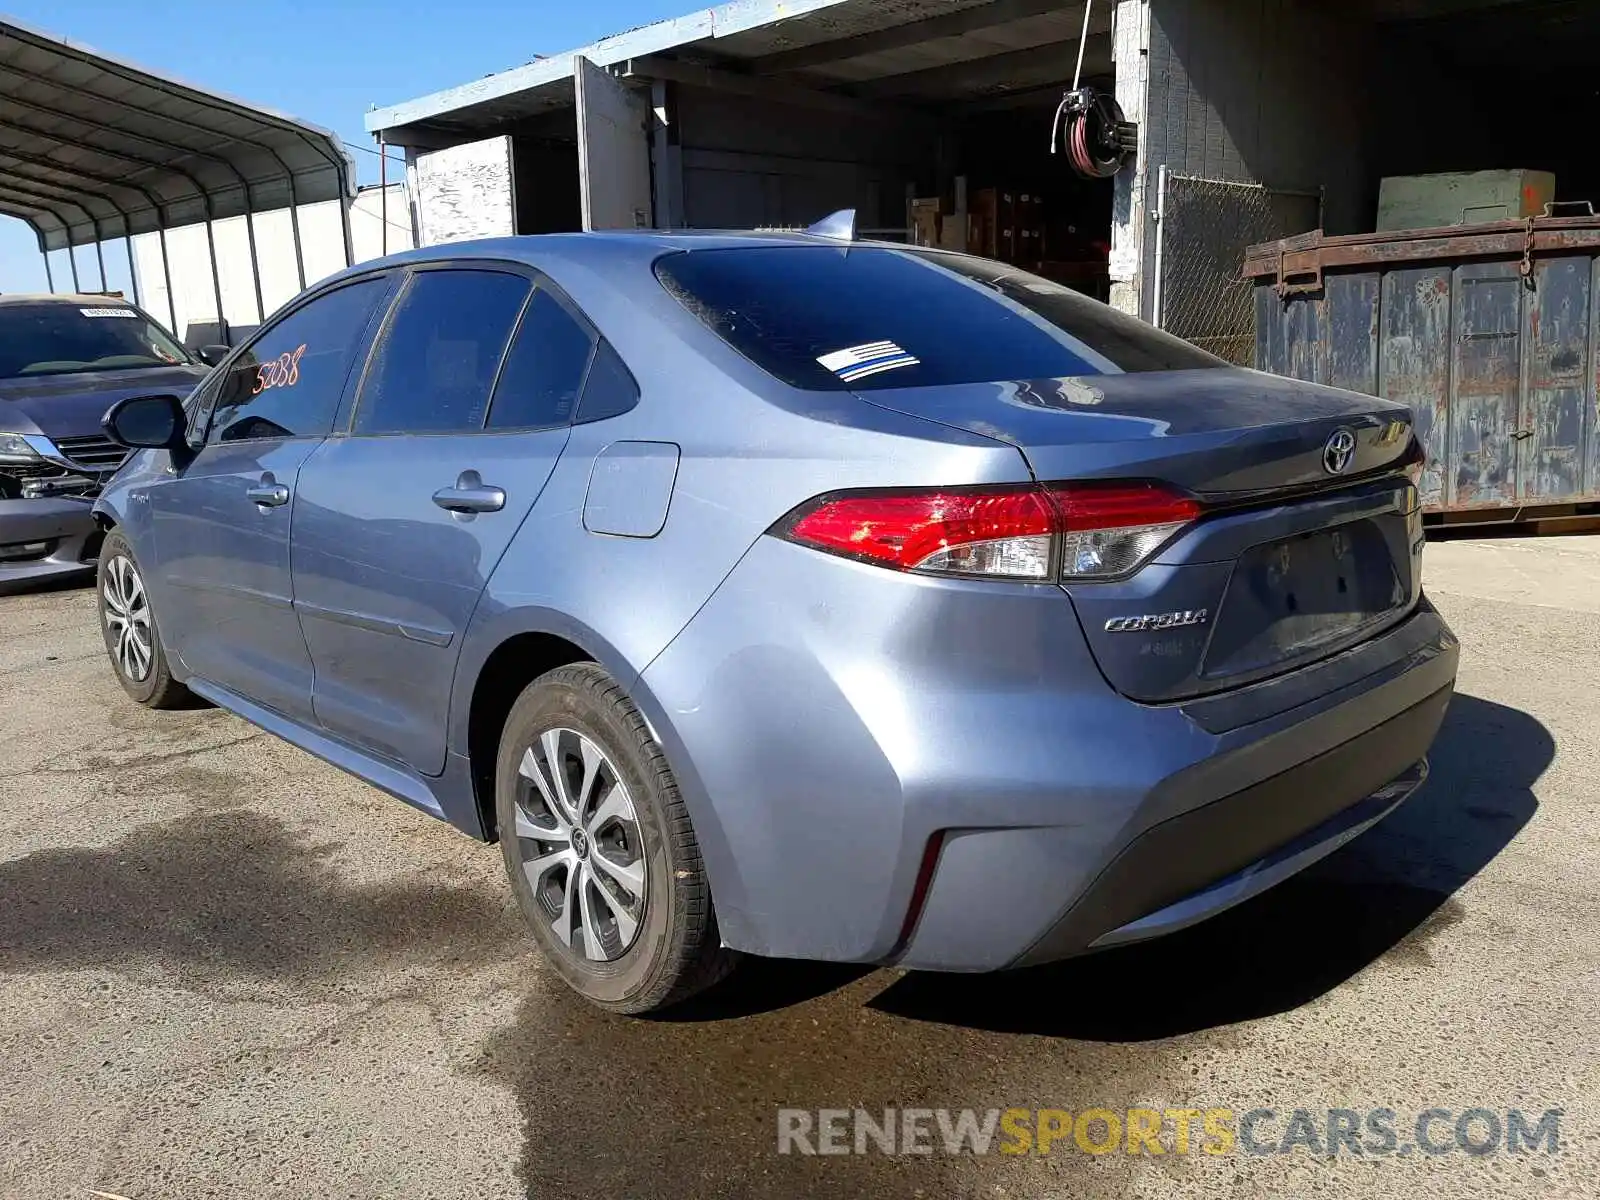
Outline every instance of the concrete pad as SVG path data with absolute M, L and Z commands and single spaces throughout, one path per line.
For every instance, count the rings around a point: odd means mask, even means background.
M 566 994 L 532 950 L 501 878 L 498 855 L 217 710 L 149 714 L 128 702 L 104 663 L 87 590 L 0 598 L 0 1197 L 23 1200 L 110 1194 L 136 1200 L 223 1197 L 977 1197 L 1574 1197 L 1600 1195 L 1600 779 L 1600 640 L 1593 635 L 1600 538 L 1441 543 L 1428 549 L 1429 588 L 1465 644 L 1459 696 L 1446 721 L 1429 786 L 1380 827 L 1306 875 L 1214 921 L 1165 941 L 1017 975 L 948 978 L 802 964 L 748 963 L 723 992 L 666 1020 L 603 1017 Z M 1564 1110 L 1561 1154 L 1203 1154 L 1086 1154 L 1068 1140 L 1048 1155 L 777 1155 L 778 1108 L 961 1108 L 1274 1109 L 1269 1135 L 1281 1139 L 1294 1110 L 1394 1108 L 1405 1122 L 1423 1109 Z

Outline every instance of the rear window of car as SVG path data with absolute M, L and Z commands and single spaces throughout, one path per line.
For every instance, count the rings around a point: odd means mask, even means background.
M 34 303 L 15 301 L 0 303 L 0 377 L 59 375 L 101 370 L 161 367 L 191 362 L 189 355 L 158 324 L 137 309 L 124 303 L 87 303 L 63 300 Z
M 803 246 L 738 247 L 675 252 L 658 259 L 655 270 L 665 288 L 737 351 L 786 384 L 810 390 L 864 390 L 1220 367 L 1228 364 L 1194 346 L 1061 285 L 1001 263 L 954 254 L 887 247 Z

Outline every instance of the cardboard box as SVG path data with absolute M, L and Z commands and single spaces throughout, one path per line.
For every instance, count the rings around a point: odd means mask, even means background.
M 910 201 L 913 244 L 931 247 L 940 246 L 940 200 L 936 197 L 931 198 L 915 198 Z

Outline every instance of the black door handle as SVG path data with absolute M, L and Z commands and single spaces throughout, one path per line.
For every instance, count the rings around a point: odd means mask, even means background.
M 442 488 L 433 493 L 433 503 L 452 513 L 473 514 L 499 511 L 504 508 L 506 497 L 504 489 L 483 483 L 478 471 L 462 471 L 453 487 Z

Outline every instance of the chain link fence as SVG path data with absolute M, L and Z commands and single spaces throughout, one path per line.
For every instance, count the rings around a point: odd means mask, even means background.
M 1275 190 L 1264 186 L 1170 174 L 1163 167 L 1159 180 L 1154 318 L 1157 325 L 1237 365 L 1252 366 L 1255 360 L 1256 325 L 1252 284 L 1241 276 L 1246 247 L 1317 229 L 1321 225 L 1322 203 L 1318 193 Z

